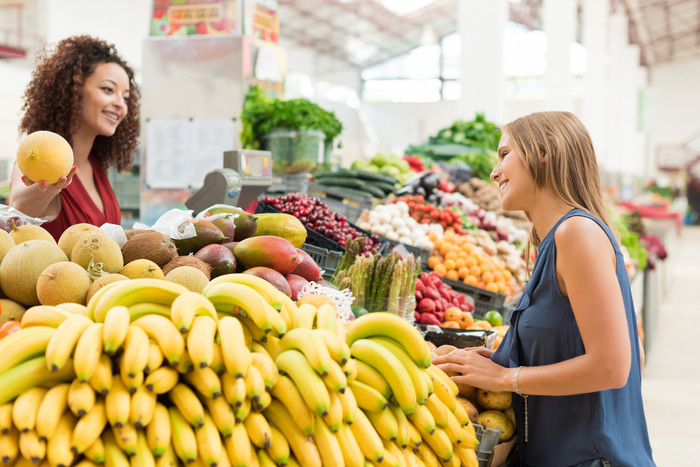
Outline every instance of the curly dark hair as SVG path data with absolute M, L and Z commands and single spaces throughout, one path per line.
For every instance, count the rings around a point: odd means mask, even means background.
M 87 77 L 93 73 L 98 65 L 104 63 L 116 63 L 126 71 L 130 84 L 130 97 L 127 103 L 127 115 L 117 128 L 113 137 L 98 135 L 93 143 L 92 152 L 103 168 L 107 169 L 114 166 L 119 170 L 131 168 L 134 157 L 134 152 L 139 143 L 140 121 L 139 111 L 140 105 L 140 93 L 132 69 L 119 55 L 114 45 L 88 35 L 80 35 L 67 38 L 59 42 L 53 50 L 49 43 L 36 54 L 37 65 L 33 72 L 32 78 L 25 91 L 22 109 L 24 113 L 20 125 L 20 133 L 30 133 L 41 130 L 47 130 L 59 134 L 72 144 L 72 136 L 79 128 L 82 103 L 83 87 Z

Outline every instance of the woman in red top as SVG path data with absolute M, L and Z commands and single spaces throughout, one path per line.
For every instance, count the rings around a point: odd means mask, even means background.
M 48 184 L 44 181 L 33 182 L 27 179 L 15 165 L 12 172 L 9 204 L 29 216 L 42 218 L 47 221 L 43 225 L 57 240 L 66 228 L 77 223 L 88 223 L 99 226 L 105 223 L 120 224 L 121 212 L 105 171 L 112 166 L 119 170 L 130 168 L 138 142 L 139 130 L 139 93 L 132 69 L 118 54 L 113 45 L 89 36 L 75 36 L 60 41 L 52 52 L 48 47 L 38 54 L 38 64 L 25 93 L 20 131 L 27 134 L 41 130 L 48 130 L 63 136 L 72 146 L 75 165 L 69 173 L 55 184 Z

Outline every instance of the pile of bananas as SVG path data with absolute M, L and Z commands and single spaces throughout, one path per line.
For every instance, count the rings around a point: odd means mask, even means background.
M 414 327 L 391 313 L 372 313 L 355 320 L 347 329 L 338 323 L 333 305 L 298 305 L 261 278 L 243 273 L 218 276 L 199 294 L 171 282 L 153 279 L 117 281 L 100 289 L 86 306 L 69 303 L 29 308 L 22 317 L 22 329 L 0 341 L 0 466 L 45 465 L 67 467 L 74 465 L 144 466 L 193 464 L 210 467 L 296 465 L 312 466 L 417 465 L 477 465 L 475 433 L 467 414 L 456 401 L 457 387 L 443 372 L 432 365 L 429 347 Z

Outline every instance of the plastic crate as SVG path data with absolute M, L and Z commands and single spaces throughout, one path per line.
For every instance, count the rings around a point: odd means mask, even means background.
M 504 307 L 506 295 L 496 293 L 458 281 L 452 280 L 444 277 L 442 281 L 459 293 L 464 293 L 474 299 L 475 310 L 472 311 L 472 314 L 475 319 L 483 319 L 485 315 L 488 311 L 493 310 L 500 312 L 503 317 L 503 324 L 509 324 L 511 307 Z
M 347 193 L 316 183 L 310 183 L 308 187 L 308 194 L 320 198 L 331 210 L 341 215 L 346 217 L 349 222 L 355 223 L 365 209 L 371 210 L 378 201 L 374 198 L 369 198 Z
M 331 277 L 337 268 L 343 255 L 343 252 L 328 250 L 328 249 L 305 243 L 301 247 L 302 250 L 309 254 L 316 263 L 323 271 L 324 278 Z
M 291 174 L 276 174 L 273 176 L 272 183 L 267 190 L 268 193 L 307 193 L 309 189 L 310 172 L 303 172 L 305 173 Z
M 388 245 L 384 248 L 386 252 L 392 251 L 396 246 L 400 245 L 406 249 L 410 253 L 412 253 L 415 258 L 420 261 L 423 270 L 428 270 L 428 260 L 430 256 L 431 250 L 421 248 L 408 244 L 390 240 L 383 236 L 379 236 L 381 242 Z

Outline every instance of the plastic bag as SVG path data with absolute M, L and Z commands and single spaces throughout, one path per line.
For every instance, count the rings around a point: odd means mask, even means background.
M 20 211 L 8 205 L 0 204 L 0 228 L 8 232 L 8 233 L 12 231 L 13 227 L 18 227 L 22 225 L 42 225 L 45 221 L 44 219 L 27 216 Z
M 116 224 L 106 223 L 99 227 L 102 230 L 119 245 L 120 248 L 122 248 L 126 242 L 127 238 L 126 234 L 122 226 Z
M 150 227 L 145 224 L 139 223 L 135 223 L 133 228 L 140 230 L 153 230 L 176 240 L 191 238 L 196 237 L 196 231 L 194 225 L 187 221 L 193 219 L 192 215 L 194 211 L 190 210 L 172 209 L 165 213 Z

